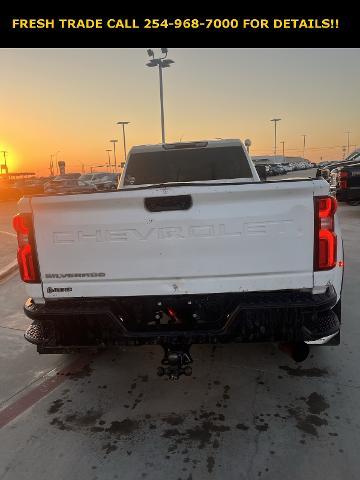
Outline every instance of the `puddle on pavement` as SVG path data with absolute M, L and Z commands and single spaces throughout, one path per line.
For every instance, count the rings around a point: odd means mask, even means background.
M 122 418 L 109 419 L 107 413 L 100 409 L 90 409 L 84 412 L 73 410 L 73 403 L 69 402 L 70 389 L 63 390 L 62 397 L 53 401 L 48 409 L 51 426 L 62 431 L 82 433 L 99 441 L 104 461 L 117 451 L 130 457 L 140 444 L 151 443 L 154 438 L 163 444 L 162 450 L 165 461 L 178 455 L 184 465 L 183 472 L 187 475 L 201 466 L 211 473 L 214 469 L 222 466 L 220 453 L 223 442 L 234 441 L 233 435 L 257 437 L 279 431 L 279 423 L 291 425 L 299 431 L 299 443 L 303 445 L 314 440 L 336 441 L 337 432 L 329 424 L 328 410 L 330 405 L 323 395 L 313 391 L 307 396 L 297 397 L 283 405 L 279 404 L 275 406 L 273 411 L 260 413 L 245 419 L 239 418 L 237 422 L 227 420 L 227 409 L 231 396 L 232 390 L 229 384 L 222 385 L 220 380 L 209 381 L 204 388 L 204 398 L 211 392 L 213 408 L 206 407 L 203 403 L 199 408 L 179 413 L 171 412 L 164 415 L 136 414 L 136 406 L 143 400 L 144 392 L 140 390 L 149 380 L 149 375 L 139 375 L 129 382 L 129 387 L 124 391 L 125 411 Z M 268 387 L 259 373 L 253 382 L 265 391 Z M 277 452 L 272 448 L 268 452 L 269 458 Z M 314 369 L 310 369 L 310 377 L 314 375 Z M 307 373 L 293 376 L 305 376 L 309 373 L 307 368 Z M 152 462 L 147 462 L 147 467 L 151 468 Z M 276 444 L 269 441 L 269 448 Z M 99 385 L 98 388 L 105 388 L 107 385 Z M 327 371 L 319 371 L 323 375 Z

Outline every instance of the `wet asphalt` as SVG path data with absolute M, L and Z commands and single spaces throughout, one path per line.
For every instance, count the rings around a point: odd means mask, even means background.
M 194 346 L 192 350 L 194 360 L 193 375 L 174 382 L 156 376 L 156 367 L 160 364 L 161 350 L 157 347 L 128 347 L 93 355 L 81 370 L 67 373 L 56 388 L 0 429 L 0 479 L 17 480 L 32 478 L 39 480 L 72 478 L 87 479 L 240 479 L 358 479 L 360 468 L 359 448 L 360 444 L 360 375 L 359 371 L 360 311 L 359 280 L 360 264 L 360 208 L 341 205 L 340 212 L 345 248 L 345 270 L 343 296 L 343 321 L 341 345 L 337 347 L 313 347 L 307 360 L 299 365 L 279 351 L 275 345 Z M 21 311 L 26 291 L 16 275 L 0 285 L 0 408 L 17 405 L 19 400 L 42 384 L 47 379 L 61 377 L 61 369 L 79 357 L 66 355 L 38 356 L 34 347 L 23 340 L 23 332 L 29 323 Z

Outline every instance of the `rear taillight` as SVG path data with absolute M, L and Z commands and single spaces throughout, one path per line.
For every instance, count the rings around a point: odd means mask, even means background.
M 337 259 L 337 238 L 334 232 L 334 217 L 337 207 L 337 203 L 334 197 L 326 196 L 328 197 L 315 197 L 315 227 L 314 250 L 314 270 L 316 271 L 333 269 L 336 265 Z
M 340 174 L 340 189 L 344 190 L 347 189 L 348 176 L 348 172 L 344 171 L 341 171 Z
M 13 219 L 13 227 L 17 234 L 18 243 L 17 258 L 21 277 L 24 282 L 29 283 L 40 283 L 40 276 L 34 237 L 32 218 L 32 214 L 17 214 Z

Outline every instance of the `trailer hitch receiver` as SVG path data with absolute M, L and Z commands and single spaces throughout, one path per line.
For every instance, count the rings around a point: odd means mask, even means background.
M 189 351 L 191 346 L 192 345 L 181 345 L 177 344 L 171 345 L 167 344 L 163 344 L 162 346 L 164 350 L 164 357 L 161 362 L 163 366 L 158 367 L 157 372 L 159 376 L 167 375 L 170 380 L 178 380 L 181 375 L 190 376 L 192 375 L 192 368 L 190 365 L 193 361 Z

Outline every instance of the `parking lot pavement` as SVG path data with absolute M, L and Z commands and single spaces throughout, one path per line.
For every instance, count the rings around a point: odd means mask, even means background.
M 16 256 L 17 245 L 16 236 L 12 234 L 11 235 L 0 231 L 0 246 L 1 244 L 0 253 L 0 271 L 8 265 L 15 260 Z
M 0 202 L 0 231 L 6 231 L 12 233 L 14 233 L 12 227 L 12 219 L 15 214 L 16 214 L 17 210 L 17 202 L 13 201 L 11 202 Z
M 13 216 L 16 212 L 17 207 L 15 202 L 0 202 L 0 246 L 1 244 L 0 253 L 0 271 L 4 268 L 16 258 L 16 252 L 17 244 L 15 232 L 13 231 L 11 222 Z
M 7 281 L 0 284 L 0 361 L 0 409 L 10 402 L 16 395 L 43 378 L 47 373 L 57 367 L 61 367 L 67 360 L 66 356 L 56 355 L 53 357 L 40 357 L 32 346 L 25 341 L 23 336 L 24 332 L 28 325 L 28 321 L 23 313 L 23 305 L 25 297 L 25 290 L 17 274 Z
M 359 350 L 360 332 L 359 312 L 360 308 L 358 272 L 360 268 L 360 207 L 341 206 L 340 213 L 344 237 L 346 266 L 344 279 L 342 343 L 339 347 L 313 348 L 310 356 L 302 365 L 297 365 L 272 345 L 195 346 L 192 350 L 194 361 L 193 375 L 174 382 L 156 376 L 156 367 L 160 364 L 161 352 L 158 347 L 127 347 L 93 356 L 81 371 L 65 374 L 59 369 L 80 357 L 51 356 L 37 357 L 33 347 L 19 339 L 27 322 L 20 310 L 25 291 L 16 277 L 0 287 L 2 315 L 0 333 L 0 352 L 1 356 L 0 385 L 6 390 L 1 398 L 7 398 L 5 405 L 18 409 L 18 416 L 0 430 L 0 479 L 20 480 L 32 477 L 38 480 L 71 478 L 90 479 L 231 479 L 345 479 L 350 480 L 359 478 L 360 416 L 358 407 L 360 400 Z M 24 410 L 19 402 L 27 395 L 45 384 L 44 379 L 60 377 L 59 385 L 43 398 L 34 397 L 33 404 Z

